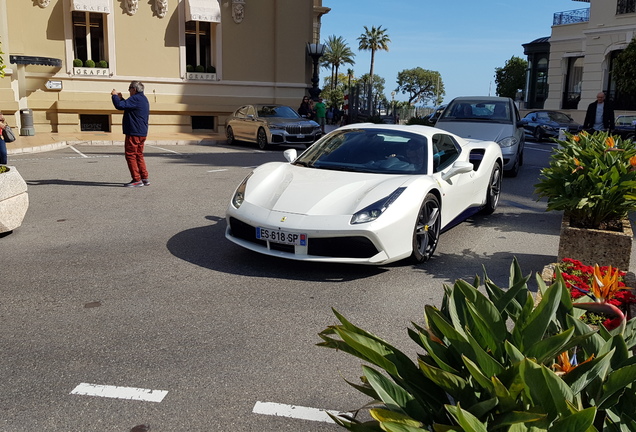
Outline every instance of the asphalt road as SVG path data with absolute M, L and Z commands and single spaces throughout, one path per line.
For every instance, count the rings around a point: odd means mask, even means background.
M 317 346 L 317 333 L 336 321 L 330 308 L 335 308 L 355 323 L 393 343 L 413 358 L 417 351 L 405 332 L 412 321 L 422 323 L 424 304 L 440 305 L 443 285 L 460 278 L 471 280 L 486 267 L 490 278 L 506 287 L 512 257 L 517 257 L 525 273 L 536 272 L 556 259 L 561 213 L 545 213 L 545 203 L 536 201 L 532 191 L 541 167 L 546 166 L 551 145 L 528 143 L 520 176 L 504 179 L 501 207 L 492 216 L 472 218 L 442 235 L 435 257 L 419 267 L 404 263 L 375 267 L 301 263 L 262 256 L 239 248 L 225 239 L 225 209 L 235 187 L 256 164 L 283 159 L 281 150 L 262 152 L 249 145 L 147 147 L 146 153 L 152 185 L 144 188 L 123 188 L 130 179 L 120 147 L 77 146 L 48 153 L 14 156 L 11 160 L 29 184 L 30 207 L 22 227 L 0 239 L 0 390 L 0 431 L 129 431 L 137 425 L 149 424 L 152 432 L 197 431 L 341 431 L 335 424 L 301 418 L 313 413 L 307 408 L 350 411 L 368 402 L 343 380 L 357 381 L 361 371 L 358 359 Z M 291 408 L 291 417 L 271 415 Z M 92 396 L 85 393 L 108 392 L 111 397 Z

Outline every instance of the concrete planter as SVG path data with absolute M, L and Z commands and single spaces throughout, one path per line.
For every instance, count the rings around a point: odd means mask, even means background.
M 629 219 L 623 220 L 623 232 L 578 228 L 570 226 L 570 219 L 565 213 L 562 222 L 557 260 L 560 262 L 563 258 L 570 258 L 578 260 L 589 265 L 599 264 L 599 266 L 611 265 L 625 271 L 629 270 L 631 252 L 632 248 L 633 233 Z
M 29 201 L 26 183 L 15 167 L 10 166 L 8 171 L 0 174 L 0 233 L 8 232 L 18 228 L 21 224 L 28 208 Z

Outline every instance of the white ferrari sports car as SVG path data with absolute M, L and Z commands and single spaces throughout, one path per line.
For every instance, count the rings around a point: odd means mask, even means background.
M 227 224 L 226 237 L 240 246 L 263 254 L 296 260 L 380 265 L 410 257 L 416 263 L 428 260 L 435 250 L 441 233 L 477 212 L 493 213 L 498 205 L 501 189 L 503 159 L 499 145 L 495 142 L 465 139 L 442 130 L 430 127 L 375 124 L 352 124 L 335 130 L 322 138 L 298 156 L 295 148 L 284 151 L 287 162 L 271 162 L 257 167 L 243 180 L 234 193 L 226 213 Z

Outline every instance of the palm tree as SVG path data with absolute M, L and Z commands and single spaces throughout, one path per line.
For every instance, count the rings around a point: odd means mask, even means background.
M 370 31 L 367 26 L 364 26 L 365 32 L 358 38 L 359 44 L 359 50 L 371 51 L 371 57 L 369 77 L 372 84 L 373 82 L 375 51 L 380 50 L 389 51 L 388 44 L 391 42 L 389 37 L 386 33 L 387 29 L 382 29 L 382 25 L 378 27 L 372 26 Z M 371 113 L 371 106 L 372 86 L 370 86 L 369 91 L 369 103 L 368 105 L 370 115 Z
M 345 64 L 353 65 L 355 63 L 353 59 L 355 55 L 351 50 L 342 36 L 330 35 L 327 40 L 325 53 L 322 58 L 322 66 L 327 67 L 331 67 L 331 86 L 332 90 L 337 87 L 338 71 L 339 67 Z

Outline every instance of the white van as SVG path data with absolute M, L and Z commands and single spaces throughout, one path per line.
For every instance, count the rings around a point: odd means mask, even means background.
M 525 137 L 524 130 L 520 122 L 520 116 L 516 106 L 511 98 L 501 97 L 477 96 L 473 97 L 457 97 L 450 102 L 436 122 L 435 127 L 455 134 L 461 137 L 492 141 L 496 142 L 500 145 L 504 161 L 504 170 L 513 177 L 517 175 L 520 167 L 523 163 L 523 151 L 525 143 Z

